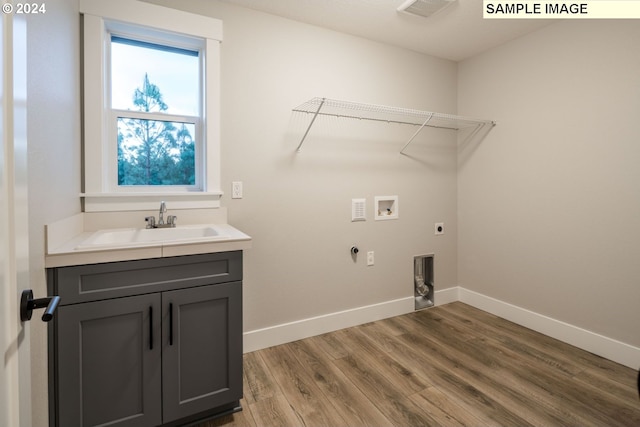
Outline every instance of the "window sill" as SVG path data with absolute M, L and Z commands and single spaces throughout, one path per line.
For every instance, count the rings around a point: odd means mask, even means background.
M 171 209 L 188 209 L 219 208 L 223 192 L 179 192 L 177 193 L 167 192 L 161 193 L 81 193 L 80 196 L 83 200 L 84 212 L 101 212 L 124 211 L 147 210 L 156 209 L 161 201 L 171 205 Z

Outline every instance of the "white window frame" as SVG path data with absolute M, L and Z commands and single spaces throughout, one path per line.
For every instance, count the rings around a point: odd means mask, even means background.
M 220 44 L 222 40 L 222 21 L 212 18 L 132 0 L 80 0 L 80 12 L 83 16 L 84 70 L 84 170 L 83 194 L 85 212 L 156 209 L 160 200 L 170 203 L 171 209 L 219 207 L 221 194 L 220 161 Z M 132 32 L 147 39 L 172 40 L 184 45 L 194 46 L 201 42 L 202 62 L 204 79 L 201 128 L 204 137 L 202 158 L 197 166 L 201 171 L 195 187 L 138 186 L 131 188 L 117 185 L 117 155 L 114 135 L 115 117 L 110 105 L 109 58 L 110 30 L 120 35 Z

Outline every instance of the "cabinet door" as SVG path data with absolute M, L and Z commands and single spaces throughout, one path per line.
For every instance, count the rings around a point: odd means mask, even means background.
M 225 283 L 162 293 L 163 319 L 163 422 L 168 422 L 237 401 L 242 397 L 242 307 L 241 282 Z
M 56 316 L 58 338 L 56 346 L 57 379 L 56 384 L 58 408 L 57 425 L 62 426 L 95 426 L 99 425 L 144 427 L 161 425 L 161 344 L 160 293 L 145 295 L 59 307 Z

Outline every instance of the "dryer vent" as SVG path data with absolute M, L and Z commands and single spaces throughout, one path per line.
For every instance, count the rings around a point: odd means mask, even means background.
M 415 310 L 421 309 L 434 306 L 434 254 L 429 255 L 414 256 L 414 286 Z
M 445 8 L 455 2 L 457 0 L 408 0 L 398 7 L 397 11 L 416 15 L 424 17 L 429 17 Z

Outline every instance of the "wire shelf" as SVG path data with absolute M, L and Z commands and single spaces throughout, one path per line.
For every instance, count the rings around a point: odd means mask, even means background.
M 458 130 L 465 128 L 474 127 L 473 135 L 483 127 L 488 125 L 495 126 L 495 121 L 477 119 L 454 115 L 404 108 L 352 102 L 315 97 L 293 109 L 294 112 L 313 114 L 313 117 L 296 150 L 300 150 L 310 129 L 318 115 L 355 119 L 359 119 L 411 125 L 420 127 L 402 149 L 401 153 L 406 148 L 424 127 L 431 127 Z

